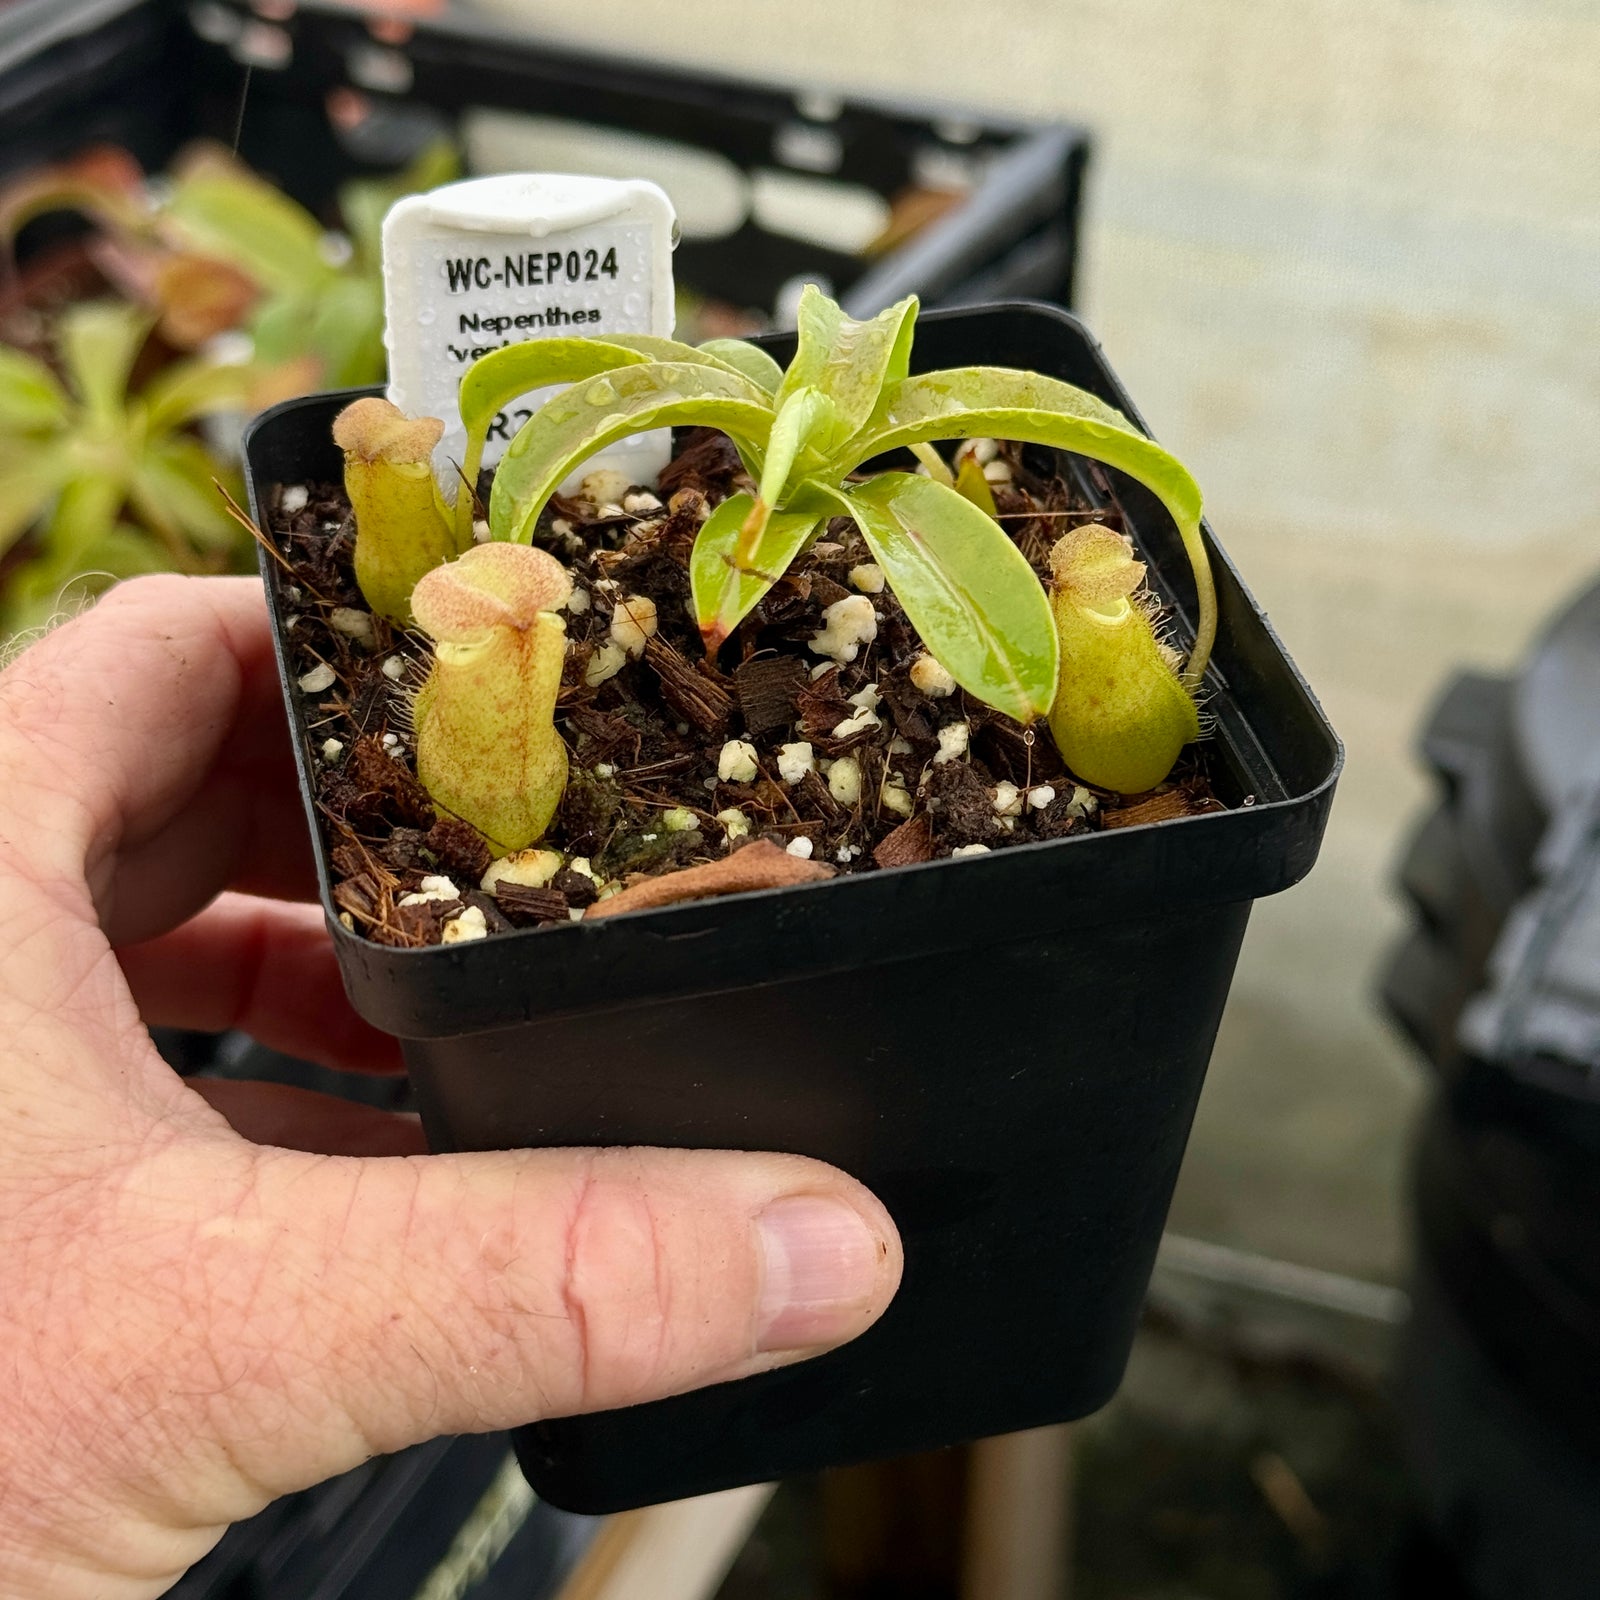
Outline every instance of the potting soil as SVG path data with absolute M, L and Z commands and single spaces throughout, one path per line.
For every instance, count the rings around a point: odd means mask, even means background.
M 466 822 L 440 816 L 415 776 L 410 704 L 430 665 L 430 641 L 370 615 L 353 578 L 354 520 L 341 484 L 279 485 L 266 534 L 284 569 L 279 618 L 306 701 L 322 823 L 329 837 L 334 899 L 349 924 L 384 945 L 434 944 L 467 906 L 477 906 L 489 934 L 568 921 L 618 886 L 718 859 L 758 839 L 842 873 L 877 870 L 1217 809 L 1204 743 L 1187 750 L 1169 781 L 1148 795 L 1125 797 L 1083 785 L 1066 770 L 1043 723 L 1030 730 L 942 681 L 850 519 L 836 518 L 709 661 L 692 618 L 687 563 L 706 513 L 730 493 L 753 489 L 728 439 L 707 429 L 690 434 L 657 485 L 608 498 L 553 498 L 533 538 L 572 570 L 576 595 L 564 614 L 570 647 L 555 719 L 572 758 L 567 794 L 541 847 L 560 851 L 568 864 L 538 888 L 502 880 L 488 893 L 479 888 L 494 852 Z M 1044 581 L 1051 544 L 1069 529 L 1091 519 L 1121 530 L 1117 511 L 1094 506 L 1040 454 L 1002 445 L 987 469 L 1000 521 Z M 872 636 L 824 655 L 826 608 L 855 595 L 870 603 Z

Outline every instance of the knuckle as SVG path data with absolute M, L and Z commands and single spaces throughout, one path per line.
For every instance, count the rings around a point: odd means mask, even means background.
M 675 1268 L 668 1227 L 650 1191 L 641 1183 L 590 1168 L 581 1177 L 568 1215 L 560 1292 L 575 1351 L 576 1400 L 581 1408 L 625 1404 L 661 1391 L 670 1376 L 674 1352 Z

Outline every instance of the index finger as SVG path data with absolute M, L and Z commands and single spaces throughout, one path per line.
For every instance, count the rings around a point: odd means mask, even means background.
M 7 775 L 7 855 L 13 870 L 71 897 L 81 897 L 115 944 L 151 937 L 178 925 L 227 887 L 278 898 L 310 899 L 316 890 L 306 825 L 297 797 L 292 752 L 273 661 L 263 587 L 254 579 L 151 577 L 124 583 L 86 613 L 27 649 L 0 677 L 0 764 Z

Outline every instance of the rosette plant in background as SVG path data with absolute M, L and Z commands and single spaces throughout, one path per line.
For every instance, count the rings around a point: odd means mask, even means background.
M 237 436 L 246 417 L 278 400 L 320 388 L 374 383 L 384 376 L 379 231 L 383 215 L 397 197 L 455 175 L 455 154 L 440 145 L 394 178 L 347 183 L 338 196 L 342 229 L 332 230 L 220 147 L 198 144 L 181 154 L 163 178 L 148 178 L 127 152 L 99 146 L 66 163 L 27 174 L 0 191 L 0 234 L 7 266 L 0 298 L 0 359 L 8 391 L 0 400 L 0 628 L 9 633 L 38 625 L 113 581 L 140 572 L 246 570 L 250 561 L 250 535 L 227 511 L 213 480 L 237 492 Z M 18 237 L 29 224 L 64 211 L 86 220 L 88 234 L 17 259 Z

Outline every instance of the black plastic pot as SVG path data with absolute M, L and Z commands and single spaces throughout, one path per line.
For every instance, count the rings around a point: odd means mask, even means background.
M 1082 1416 L 1107 1401 L 1120 1379 L 1252 900 L 1298 881 L 1315 859 L 1342 756 L 1332 729 L 1226 558 L 1214 551 L 1222 619 L 1209 702 L 1227 812 L 913 867 L 442 948 L 404 951 L 375 946 L 334 921 L 319 836 L 324 898 L 349 993 L 364 1017 L 401 1038 L 435 1149 L 603 1145 L 764 1148 L 819 1156 L 861 1177 L 892 1210 L 906 1244 L 905 1282 L 885 1317 L 859 1341 L 809 1363 L 662 1402 L 523 1429 L 517 1447 L 531 1483 L 557 1506 L 604 1511 Z M 1083 326 L 1057 308 L 1020 304 L 927 316 L 914 355 L 921 369 L 979 362 L 1031 367 L 1086 386 L 1132 415 L 1131 404 Z M 279 406 L 256 423 L 246 442 L 253 506 L 262 518 L 274 485 L 337 476 L 329 424 L 344 395 Z M 1091 469 L 1087 480 L 1117 496 L 1182 627 L 1194 604 L 1187 564 L 1172 526 L 1143 491 Z M 301 706 L 286 669 L 284 682 L 309 809 L 312 763 Z

